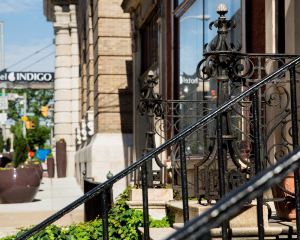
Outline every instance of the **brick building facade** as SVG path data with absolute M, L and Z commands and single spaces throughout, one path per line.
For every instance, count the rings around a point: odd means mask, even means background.
M 72 45 L 70 41 L 64 41 L 65 49 L 56 40 L 57 55 L 69 48 L 79 54 L 71 54 L 70 60 L 72 64 L 78 62 L 77 67 L 79 78 L 78 82 L 79 86 L 72 94 L 78 96 L 78 112 L 72 115 L 72 119 L 77 120 L 77 125 L 72 125 L 72 138 L 70 142 L 76 146 L 74 159 L 67 158 L 75 168 L 68 166 L 75 173 L 78 180 L 82 182 L 83 174 L 87 177 L 99 182 L 105 181 L 108 173 L 114 174 L 125 168 L 132 160 L 132 56 L 130 31 L 131 27 L 129 14 L 123 13 L 120 0 L 105 0 L 95 1 L 91 0 L 79 1 L 64 1 L 44 0 L 45 12 L 49 20 L 53 21 L 57 39 L 59 35 L 59 31 L 57 27 L 59 23 L 58 10 L 60 9 L 63 16 L 68 14 L 69 18 L 64 20 L 64 24 L 69 27 L 68 33 L 76 32 L 77 45 Z M 60 66 L 64 65 L 67 61 L 62 61 L 56 57 L 56 76 Z M 61 93 L 55 89 L 55 107 L 59 104 L 56 96 Z M 61 105 L 66 113 L 71 110 L 70 106 Z M 75 70 L 70 67 L 69 75 L 75 74 Z M 72 93 L 67 88 L 64 96 Z M 59 123 L 55 121 L 55 130 Z M 70 15 L 71 10 L 76 13 Z M 124 188 L 125 181 L 120 188 Z M 54 81 L 59 82 L 59 78 Z M 74 80 L 71 85 L 75 84 Z M 114 193 L 118 194 L 119 190 Z

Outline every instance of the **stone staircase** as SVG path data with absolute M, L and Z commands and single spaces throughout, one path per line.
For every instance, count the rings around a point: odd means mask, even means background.
M 258 238 L 257 220 L 255 200 L 253 203 L 243 209 L 242 213 L 230 221 L 230 225 L 232 232 L 233 239 L 237 240 L 242 239 L 253 240 Z M 296 227 L 295 223 L 283 221 L 275 218 L 271 218 L 268 222 L 268 214 L 267 207 L 264 207 L 263 214 L 264 212 L 265 239 L 296 239 Z M 150 228 L 150 236 L 151 240 L 162 240 L 166 238 L 180 228 L 183 227 L 183 209 L 181 201 L 175 201 L 171 200 L 166 203 L 167 213 L 173 218 L 174 222 L 173 226 L 169 228 Z M 199 205 L 196 201 L 189 201 L 189 211 L 190 219 L 197 216 L 210 207 Z M 213 239 L 221 239 L 221 228 L 212 229 L 211 234 Z M 138 228 L 143 235 L 144 230 L 143 228 Z

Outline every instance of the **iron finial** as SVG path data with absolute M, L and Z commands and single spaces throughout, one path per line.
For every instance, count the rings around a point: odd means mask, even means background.
M 221 16 L 219 17 L 224 17 L 226 13 L 227 14 L 228 13 L 228 9 L 226 5 L 227 4 L 222 3 L 220 4 L 219 4 L 217 8 L 217 13 Z

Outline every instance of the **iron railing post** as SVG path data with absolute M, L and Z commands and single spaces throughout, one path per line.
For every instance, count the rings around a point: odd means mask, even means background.
M 181 171 L 181 175 L 182 193 L 183 211 L 183 215 L 184 223 L 188 222 L 189 220 L 189 215 L 188 196 L 188 192 L 187 173 L 186 161 L 185 144 L 185 139 L 181 139 L 180 142 L 180 155 Z
M 262 169 L 261 157 L 260 144 L 260 123 L 259 125 L 260 117 L 258 103 L 258 94 L 256 90 L 253 95 L 252 101 L 253 115 L 253 130 L 254 150 L 255 170 L 255 174 L 257 175 Z M 258 230 L 258 234 L 259 240 L 263 240 L 264 238 L 263 207 L 263 195 L 262 195 L 257 198 L 257 216 Z
M 290 82 L 291 102 L 291 109 L 292 129 L 292 133 L 293 149 L 295 149 L 299 146 L 298 139 L 298 127 L 297 106 L 297 92 L 296 75 L 296 71 L 295 66 L 292 66 L 290 70 Z M 299 187 L 300 181 L 299 169 L 297 169 L 294 173 L 295 198 L 296 202 L 296 219 L 297 235 L 297 239 L 300 240 L 300 191 Z
M 217 131 L 217 136 L 218 160 L 218 166 L 219 186 L 219 192 L 220 200 L 225 194 L 225 170 L 223 142 L 223 136 L 222 119 L 222 115 L 224 114 L 220 114 L 216 119 Z M 227 221 L 222 223 L 222 239 L 227 240 L 228 238 L 228 223 Z
M 103 232 L 103 240 L 109 240 L 108 227 L 109 229 L 108 217 L 107 194 L 109 188 L 107 188 L 100 194 L 101 196 L 102 214 Z
M 147 162 L 144 162 L 142 166 L 142 183 L 143 205 L 143 209 L 144 233 L 144 240 L 150 240 L 149 223 L 149 215 L 148 196 L 148 187 L 147 166 Z

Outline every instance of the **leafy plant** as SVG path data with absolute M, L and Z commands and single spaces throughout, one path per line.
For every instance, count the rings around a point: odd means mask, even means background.
M 143 215 L 141 211 L 130 209 L 126 203 L 126 200 L 128 200 L 128 189 L 122 194 L 120 195 L 118 200 L 110 211 L 109 216 L 109 235 L 110 239 L 114 240 L 121 239 L 128 240 L 135 239 L 139 239 L 140 234 L 137 228 L 143 226 Z
M 3 150 L 5 146 L 5 145 L 2 132 L 0 132 L 0 152 L 3 152 Z
M 10 138 L 8 138 L 6 139 L 5 148 L 6 152 L 9 152 L 11 148 L 11 142 Z
M 27 155 L 28 149 L 28 145 L 26 140 L 23 136 L 19 136 L 15 138 L 14 145 L 14 155 L 13 160 L 15 168 L 16 166 L 17 168 L 20 164 L 25 162 L 28 156 Z

